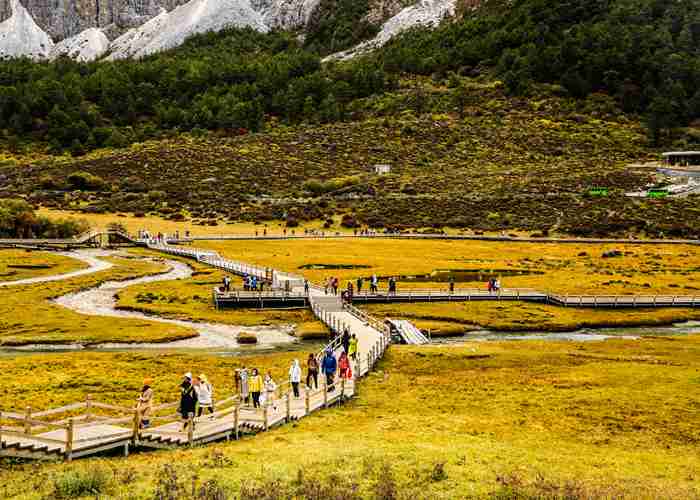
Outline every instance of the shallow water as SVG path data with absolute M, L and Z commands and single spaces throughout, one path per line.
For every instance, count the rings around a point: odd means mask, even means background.
M 94 288 L 56 298 L 55 303 L 81 314 L 121 318 L 129 318 L 170 324 L 193 329 L 198 333 L 198 337 L 165 343 L 108 343 L 93 347 L 100 350 L 111 349 L 153 349 L 176 348 L 205 349 L 240 349 L 250 351 L 262 350 L 277 346 L 294 343 L 298 340 L 292 336 L 293 325 L 281 326 L 247 327 L 214 323 L 203 323 L 165 318 L 143 314 L 139 312 L 116 309 L 116 295 L 125 288 L 141 284 L 190 278 L 193 270 L 184 263 L 173 260 L 164 260 L 171 270 L 157 275 L 122 281 L 111 281 Z M 18 350 L 75 350 L 82 349 L 81 345 L 59 346 L 38 345 L 20 347 Z M 255 333 L 258 339 L 258 344 L 242 346 L 238 344 L 237 337 L 243 331 Z
M 479 330 L 468 332 L 463 336 L 440 338 L 431 339 L 433 344 L 442 344 L 459 343 L 467 341 L 526 341 L 531 340 L 585 342 L 590 341 L 602 341 L 612 339 L 621 339 L 634 340 L 646 337 L 679 337 L 700 334 L 700 322 L 691 321 L 684 323 L 680 323 L 668 326 L 583 329 L 570 332 L 539 332 L 535 331 L 521 332 L 497 332 L 486 330 Z

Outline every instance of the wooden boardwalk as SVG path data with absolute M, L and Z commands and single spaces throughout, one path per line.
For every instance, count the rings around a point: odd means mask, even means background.
M 134 448 L 168 448 L 187 447 L 219 440 L 236 439 L 245 434 L 255 434 L 300 419 L 334 404 L 340 404 L 356 395 L 357 379 L 368 374 L 383 355 L 390 342 L 389 331 L 384 325 L 360 312 L 344 306 L 337 297 L 328 297 L 320 290 L 314 288 L 308 299 L 318 318 L 332 328 L 346 328 L 358 337 L 358 355 L 352 366 L 353 378 L 336 378 L 332 386 L 326 386 L 324 375 L 319 374 L 319 387 L 301 387 L 300 397 L 294 397 L 290 382 L 279 383 L 274 393 L 267 394 L 266 403 L 260 409 L 246 405 L 236 393 L 215 402 L 217 412 L 197 418 L 190 416 L 185 427 L 181 416 L 176 413 L 177 401 L 154 407 L 150 420 L 154 426 L 145 429 L 140 428 L 142 417 L 136 408 L 101 403 L 88 396 L 85 401 L 49 410 L 37 412 L 28 407 L 22 412 L 0 411 L 0 456 L 42 460 L 59 459 L 69 460 L 117 449 L 126 455 Z M 155 249 L 176 255 L 187 256 L 218 267 L 223 266 L 230 272 L 260 276 L 269 276 L 269 270 L 245 264 L 222 260 L 211 252 L 170 247 L 166 245 L 150 245 Z M 303 281 L 297 276 L 274 272 L 276 284 L 296 293 L 303 289 Z M 337 356 L 341 350 L 340 339 L 337 338 L 317 354 L 319 361 L 326 349 L 331 349 Z

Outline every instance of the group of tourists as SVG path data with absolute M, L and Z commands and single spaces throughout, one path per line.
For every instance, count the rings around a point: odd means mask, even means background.
M 244 291 L 263 291 L 264 280 L 259 280 L 257 276 L 245 274 L 243 277 L 243 287 Z
M 154 243 L 161 243 L 165 242 L 169 240 L 181 240 L 181 235 L 179 230 L 177 230 L 172 234 L 167 234 L 162 232 L 152 233 L 150 231 L 143 229 L 137 230 L 137 236 L 138 240 L 143 241 L 148 241 Z M 188 230 L 184 232 L 184 238 L 189 240 L 190 236 L 190 231 Z
M 347 330 L 342 335 L 341 343 L 343 348 L 338 358 L 330 347 L 326 349 L 320 361 L 313 353 L 309 354 L 306 366 L 306 390 L 319 389 L 319 375 L 324 376 L 328 392 L 335 390 L 336 380 L 344 379 L 348 380 L 353 378 L 352 361 L 357 360 L 358 346 L 358 338 Z M 194 377 L 191 372 L 186 372 L 179 387 L 180 397 L 178 411 L 183 423 L 183 431 L 187 430 L 192 417 L 201 417 L 206 410 L 210 415 L 209 419 L 214 417 L 214 389 L 204 373 Z M 258 408 L 269 407 L 277 409 L 276 391 L 278 387 L 270 371 L 263 377 L 257 368 L 249 369 L 245 367 L 235 370 L 235 380 L 242 404 Z M 137 406 L 140 416 L 140 429 L 150 428 L 154 397 L 153 382 L 152 378 L 146 378 L 137 399 Z M 299 360 L 295 359 L 289 369 L 288 376 L 294 398 L 301 398 L 301 385 L 303 378 L 303 371 Z
M 488 280 L 487 284 L 487 288 L 489 293 L 497 293 L 501 290 L 501 285 L 500 280 L 496 278 L 493 278 Z
M 355 294 L 361 294 L 365 286 L 365 277 L 358 277 L 355 282 L 348 281 L 345 289 L 341 294 L 344 300 L 351 302 L 352 298 Z M 338 295 L 340 281 L 338 277 L 329 277 L 324 280 L 324 291 L 326 295 Z M 375 273 L 369 279 L 369 294 L 377 294 L 379 291 L 379 279 Z M 388 281 L 388 293 L 392 294 L 396 294 L 397 280 L 395 277 L 390 277 Z

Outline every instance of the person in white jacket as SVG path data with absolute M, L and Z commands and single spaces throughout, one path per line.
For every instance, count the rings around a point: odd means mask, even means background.
M 293 389 L 294 397 L 299 398 L 300 396 L 299 387 L 302 377 L 302 372 L 299 361 L 298 359 L 295 359 L 289 371 L 289 379 Z
M 213 399 L 213 387 L 209 382 L 204 374 L 202 374 L 195 378 L 194 385 L 199 407 L 197 416 L 201 417 L 204 409 L 207 408 L 210 414 L 214 414 Z

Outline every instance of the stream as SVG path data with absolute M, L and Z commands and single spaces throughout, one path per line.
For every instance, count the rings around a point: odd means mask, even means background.
M 204 323 L 166 318 L 134 311 L 129 311 L 117 309 L 117 294 L 123 289 L 136 285 L 190 278 L 193 270 L 187 265 L 179 261 L 162 259 L 170 269 L 165 273 L 121 281 L 108 281 L 97 287 L 56 298 L 53 302 L 81 314 L 87 315 L 135 319 L 170 324 L 195 330 L 199 336 L 192 338 L 162 343 L 105 343 L 90 347 L 91 350 L 132 350 L 184 348 L 194 349 L 251 350 L 264 350 L 298 342 L 292 335 L 294 325 L 276 326 L 248 327 L 215 323 Z M 99 256 L 120 255 L 114 252 L 87 250 L 66 254 L 92 264 L 91 268 L 83 270 L 83 274 L 109 268 L 111 264 L 100 259 Z M 10 348 L 14 351 L 61 351 L 82 350 L 86 348 L 80 344 L 58 345 L 32 344 Z M 253 333 L 257 336 L 258 344 L 241 346 L 237 341 L 238 335 L 244 331 Z M 145 260 L 154 260 L 144 257 Z
M 212 350 L 223 355 L 236 355 L 248 352 L 309 350 L 321 346 L 320 342 L 306 341 L 302 342 L 293 336 L 294 325 L 250 327 L 172 319 L 137 312 L 117 309 L 117 296 L 120 291 L 128 287 L 140 284 L 191 278 L 192 270 L 187 264 L 169 259 L 158 259 L 169 265 L 169 271 L 160 274 L 121 281 L 108 281 L 97 287 L 57 298 L 55 303 L 81 314 L 134 319 L 170 324 L 192 329 L 197 332 L 198 337 L 163 343 L 106 343 L 87 347 L 80 344 L 51 345 L 47 344 L 33 344 L 22 346 L 0 348 L 0 353 L 62 351 L 122 351 L 188 349 Z M 614 339 L 638 339 L 648 336 L 677 336 L 700 334 L 700 322 L 695 321 L 667 326 L 585 329 L 569 332 L 497 332 L 477 329 L 462 336 L 432 339 L 432 344 L 444 345 L 462 343 L 468 341 L 525 341 L 532 340 L 581 342 Z M 61 254 L 86 262 L 90 267 L 76 272 L 0 284 L 4 286 L 38 283 L 70 278 L 109 269 L 113 265 L 99 257 L 121 255 L 117 252 L 101 250 L 83 250 Z M 244 331 L 254 333 L 259 341 L 254 345 L 240 345 L 237 340 L 239 334 Z M 147 257 L 139 257 L 146 260 L 154 260 Z

